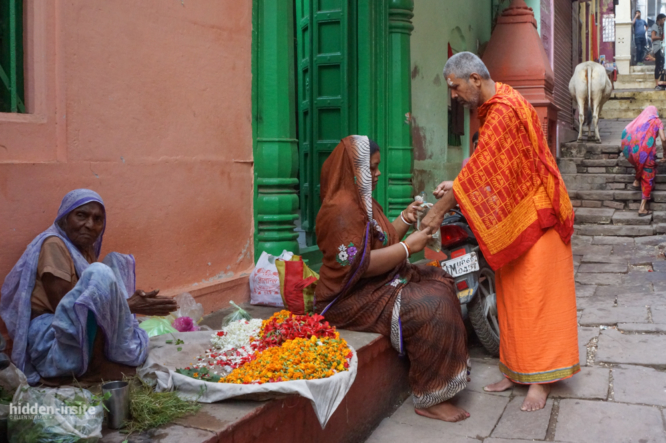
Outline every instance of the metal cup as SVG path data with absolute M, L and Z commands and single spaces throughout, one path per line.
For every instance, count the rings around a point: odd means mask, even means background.
M 104 393 L 105 397 L 107 392 L 111 393 L 110 397 L 104 400 L 104 404 L 107 410 L 107 426 L 111 429 L 121 429 L 129 418 L 130 408 L 130 403 L 129 386 L 127 382 L 119 381 L 107 383 L 102 386 L 103 395 Z

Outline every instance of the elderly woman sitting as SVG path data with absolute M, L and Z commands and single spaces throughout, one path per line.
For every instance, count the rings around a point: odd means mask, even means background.
M 24 371 L 30 383 L 61 384 L 71 382 L 73 376 L 85 382 L 115 379 L 134 372 L 134 368 L 145 361 L 148 348 L 148 336 L 139 326 L 133 314 L 165 315 L 177 309 L 176 302 L 170 298 L 157 296 L 158 290 L 148 293 L 135 290 L 134 257 L 111 252 L 102 263 L 96 263 L 100 253 L 106 222 L 105 208 L 101 197 L 91 190 L 81 189 L 68 193 L 63 200 L 53 225 L 33 240 L 5 280 L 1 290 L 0 313 L 13 341 L 12 360 L 17 367 Z

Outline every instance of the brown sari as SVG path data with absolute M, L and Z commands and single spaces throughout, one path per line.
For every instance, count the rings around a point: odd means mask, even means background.
M 374 277 L 362 278 L 370 262 L 370 251 L 392 245 L 400 241 L 395 230 L 372 195 L 372 179 L 370 169 L 370 150 L 367 136 L 349 136 L 341 141 L 322 167 L 321 188 L 322 207 L 317 217 L 316 230 L 318 245 L 324 256 L 316 293 L 316 311 L 324 314 L 328 321 L 340 328 L 359 331 L 375 332 L 391 338 L 392 344 L 401 355 L 407 354 L 411 364 L 409 377 L 416 408 L 427 408 L 447 400 L 466 387 L 468 355 L 465 330 L 459 302 L 454 292 L 452 279 L 440 268 L 415 266 L 405 261 L 386 274 Z

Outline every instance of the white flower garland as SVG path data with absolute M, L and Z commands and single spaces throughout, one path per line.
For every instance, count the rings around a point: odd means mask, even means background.
M 199 368 L 207 367 L 215 374 L 223 376 L 227 375 L 232 371 L 234 366 L 239 364 L 244 359 L 255 352 L 250 345 L 252 337 L 259 337 L 260 332 L 263 322 L 260 318 L 250 320 L 239 320 L 231 323 L 221 330 L 226 334 L 222 336 L 217 335 L 217 332 L 211 335 L 211 342 L 212 348 L 207 350 L 204 354 L 198 357 L 196 362 L 192 367 Z M 219 369 L 222 374 L 217 374 Z

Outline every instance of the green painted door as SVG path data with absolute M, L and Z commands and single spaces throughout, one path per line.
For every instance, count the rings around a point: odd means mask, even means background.
M 353 19 L 349 16 L 354 13 L 353 2 L 346 0 L 296 0 L 296 7 L 298 118 L 300 173 L 300 196 L 302 229 L 306 232 L 308 246 L 315 244 L 314 230 L 316 216 L 320 207 L 320 172 L 323 164 L 340 140 L 354 131 L 355 125 L 350 117 L 350 109 L 354 108 L 350 91 L 350 69 L 354 65 L 349 47 L 350 23 Z

